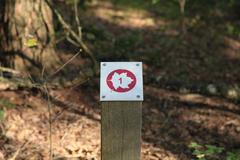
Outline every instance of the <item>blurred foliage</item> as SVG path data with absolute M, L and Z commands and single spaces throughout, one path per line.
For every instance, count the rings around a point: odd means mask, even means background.
M 0 111 L 0 123 L 4 118 L 4 112 L 1 108 Z
M 134 32 L 127 35 L 124 35 L 117 38 L 114 42 L 115 53 L 119 56 L 121 57 L 125 57 L 123 56 L 129 57 L 129 55 L 124 55 L 127 54 L 133 54 L 137 46 L 143 42 L 143 38 L 141 33 L 137 32 Z
M 198 160 L 216 160 L 220 159 L 233 160 L 239 160 L 240 156 L 240 152 L 237 150 L 229 151 L 225 151 L 226 149 L 222 147 L 220 147 L 213 145 L 201 145 L 195 142 L 191 142 L 188 147 L 192 150 L 192 155 Z M 224 157 L 226 158 L 223 158 Z
M 16 106 L 7 99 L 1 98 L 0 101 L 0 121 L 3 120 L 4 116 L 4 109 L 10 109 L 15 107 Z
M 0 106 L 4 107 L 8 109 L 14 108 L 16 106 L 12 103 L 11 102 L 11 101 L 7 99 L 1 98 L 0 101 Z
M 227 159 L 225 160 L 239 160 L 240 158 L 240 151 L 238 150 L 235 151 L 227 152 Z

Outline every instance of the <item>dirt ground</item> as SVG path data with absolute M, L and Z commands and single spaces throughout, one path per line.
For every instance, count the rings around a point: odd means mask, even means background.
M 197 142 L 200 144 L 211 144 L 230 149 L 238 148 L 240 144 L 240 112 L 239 105 L 232 103 L 220 98 L 208 97 L 197 94 L 180 94 L 176 92 L 145 85 L 145 100 L 143 104 L 142 150 L 141 155 L 143 160 L 186 160 L 191 159 L 191 151 L 187 146 L 192 142 Z M 100 104 L 98 101 L 98 90 L 91 88 L 87 85 L 71 89 L 67 88 L 58 90 L 54 90 L 50 93 L 54 98 L 52 106 L 52 134 L 53 154 L 56 159 L 66 157 L 91 160 L 96 159 L 100 159 Z M 13 156 L 17 153 L 17 159 L 32 159 L 37 160 L 48 159 L 49 151 L 49 145 L 48 102 L 41 97 L 39 93 L 34 95 L 31 91 L 6 91 L 0 93 L 0 96 L 10 100 L 16 107 L 7 110 L 3 124 L 5 129 L 4 133 L 0 140 L 1 145 L 0 152 L 5 158 L 9 158 Z

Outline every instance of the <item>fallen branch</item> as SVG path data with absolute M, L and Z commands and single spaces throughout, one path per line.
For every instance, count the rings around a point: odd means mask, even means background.
M 12 158 L 8 159 L 11 160 L 15 160 L 19 154 L 21 150 L 23 150 L 30 141 L 28 141 L 28 140 L 24 142 L 17 150 L 14 154 Z
M 20 75 L 21 73 L 19 71 L 12 69 L 4 67 L 0 67 L 0 72 L 8 72 L 13 74 Z
M 53 160 L 57 160 L 68 159 L 75 160 L 79 160 L 83 159 L 82 155 L 80 154 L 77 154 L 73 155 L 68 155 L 58 156 L 53 159 Z

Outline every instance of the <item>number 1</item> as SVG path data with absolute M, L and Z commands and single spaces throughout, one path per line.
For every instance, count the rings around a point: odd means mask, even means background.
M 119 78 L 120 84 L 122 84 L 122 78 Z

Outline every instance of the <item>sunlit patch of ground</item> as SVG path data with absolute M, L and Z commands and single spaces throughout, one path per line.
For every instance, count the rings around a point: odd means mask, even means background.
M 145 10 L 137 9 L 130 8 L 116 7 L 111 3 L 106 1 L 105 2 L 101 2 L 95 1 L 97 2 L 93 3 L 91 7 L 93 12 L 94 16 L 113 24 L 116 24 L 123 27 L 137 28 L 141 29 L 147 27 L 156 28 L 160 26 L 164 26 L 168 24 L 169 23 L 165 20 L 159 19 L 155 19 L 150 13 Z
M 171 151 L 168 151 L 163 148 L 156 147 L 154 144 L 148 143 L 143 141 L 142 144 L 142 152 L 141 159 L 146 160 L 157 160 L 161 159 L 166 160 L 178 160 L 180 156 L 170 152 Z
M 238 40 L 233 39 L 228 37 L 227 37 L 223 40 L 225 41 L 225 45 L 228 47 L 223 50 L 223 54 L 230 59 L 235 60 L 240 60 L 240 41 Z

